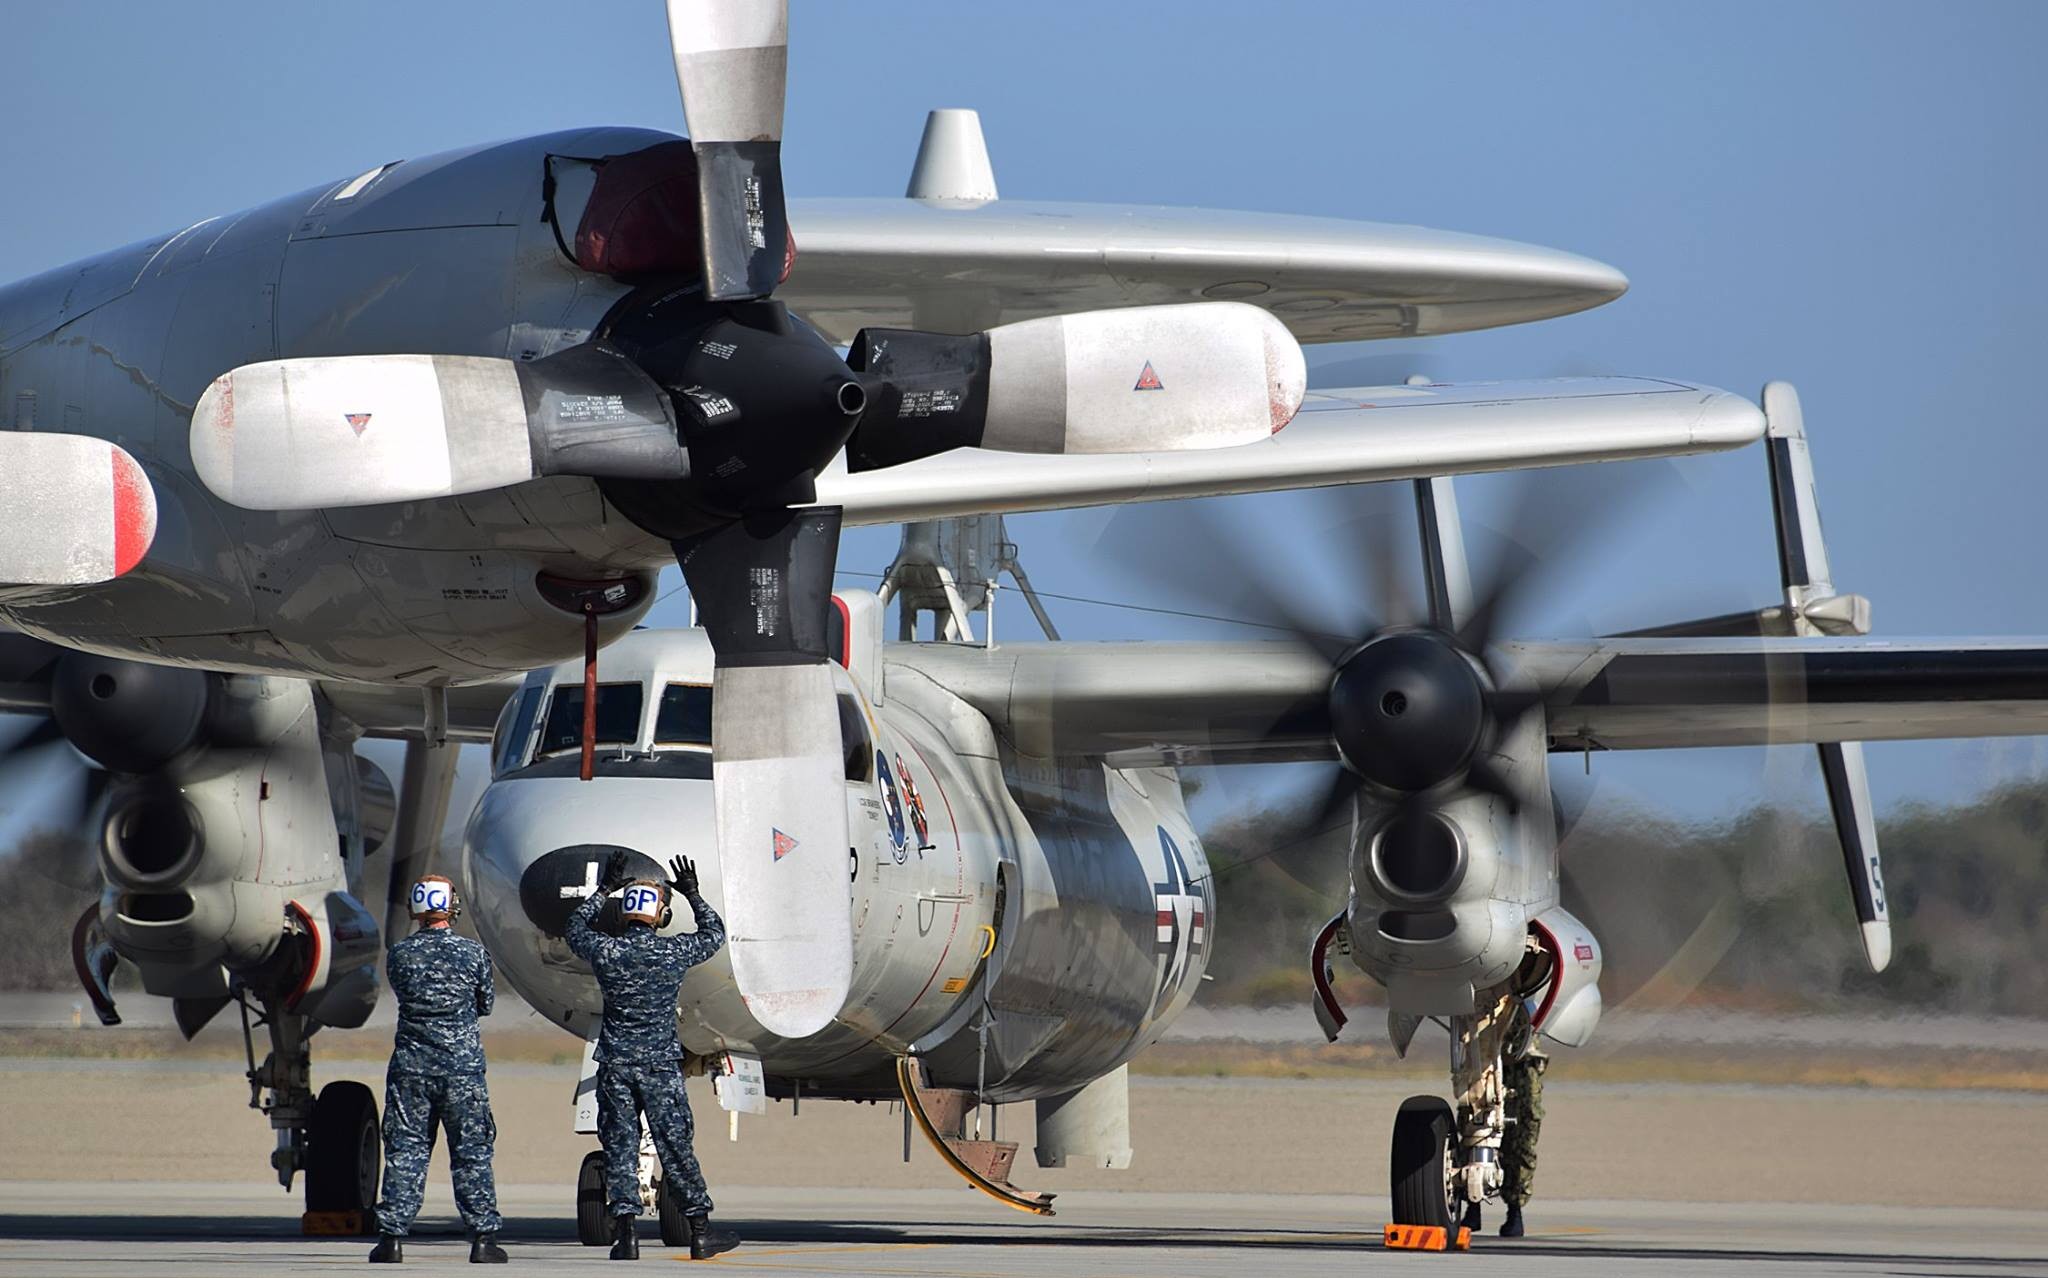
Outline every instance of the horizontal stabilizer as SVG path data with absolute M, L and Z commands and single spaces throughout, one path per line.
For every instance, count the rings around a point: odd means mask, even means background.
M 56 587 L 89 585 L 117 578 L 138 564 L 152 545 L 158 513 L 153 487 L 134 457 L 109 441 L 76 435 L 26 432 L 0 432 L 0 586 Z
M 831 468 L 818 478 L 818 500 L 844 507 L 848 524 L 886 523 L 1393 480 L 1718 451 L 1750 444 L 1763 436 L 1764 418 L 1752 403 L 1726 391 L 1660 379 L 1605 377 L 1310 391 L 1286 430 L 1237 446 L 1079 456 L 998 455 L 970 447 L 878 470 Z

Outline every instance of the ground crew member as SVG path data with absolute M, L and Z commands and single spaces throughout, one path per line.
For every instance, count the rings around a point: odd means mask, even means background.
M 492 1161 L 496 1131 L 485 1079 L 486 1066 L 477 1021 L 492 1010 L 495 998 L 492 966 L 483 945 L 449 930 L 461 904 L 450 879 L 428 874 L 412 887 L 408 908 L 420 927 L 388 951 L 387 971 L 399 1012 L 393 1055 L 388 1066 L 383 1133 L 385 1151 L 384 1196 L 376 1211 L 380 1240 L 368 1259 L 373 1263 L 403 1263 L 402 1243 L 419 1211 L 437 1121 L 447 1133 L 455 1198 L 472 1238 L 471 1263 L 505 1263 L 508 1255 L 495 1241 L 503 1223 L 496 1206 Z
M 595 1058 L 599 1132 L 605 1155 L 609 1209 L 616 1225 L 611 1260 L 639 1259 L 635 1221 L 641 1210 L 638 1173 L 642 1113 L 660 1159 L 666 1191 L 676 1196 L 687 1224 L 692 1259 L 706 1259 L 739 1244 L 736 1234 L 710 1229 L 711 1200 L 692 1147 L 693 1123 L 681 1070 L 682 1049 L 676 1031 L 677 995 L 686 970 L 709 959 L 725 942 L 723 923 L 701 895 L 695 865 L 679 855 L 670 864 L 670 881 L 627 880 L 627 853 L 621 849 L 610 854 L 599 886 L 570 917 L 565 936 L 571 951 L 591 964 L 603 995 L 603 1013 Z M 667 922 L 674 892 L 688 900 L 696 920 L 696 932 L 661 937 L 656 929 Z M 620 888 L 622 935 L 608 938 L 592 926 L 609 893 Z
M 1532 1195 L 1543 1110 L 1542 1082 L 1549 1058 L 1540 1049 L 1532 1018 L 1532 1004 L 1548 980 L 1554 978 L 1550 953 L 1534 945 L 1515 977 L 1509 1028 L 1503 1039 L 1503 1085 L 1508 1094 L 1506 1106 L 1508 1123 L 1501 1146 L 1502 1194 L 1508 1213 L 1498 1233 L 1504 1238 L 1518 1238 L 1524 1235 L 1523 1209 Z

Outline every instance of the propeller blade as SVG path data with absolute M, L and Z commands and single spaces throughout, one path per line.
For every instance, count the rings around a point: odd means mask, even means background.
M 787 0 L 668 0 L 668 20 L 675 68 L 699 170 L 699 194 L 706 297 L 717 300 L 766 297 L 782 276 L 788 232 L 780 159 L 787 71 Z
M 68 586 L 96 584 L 117 578 L 138 564 L 150 548 L 156 532 L 157 509 L 153 486 L 132 456 L 109 441 L 76 435 L 12 431 L 0 433 L 0 586 Z
M 0 825 L 35 871 L 52 881 L 81 892 L 98 892 L 104 885 L 93 840 L 84 837 L 84 824 L 112 780 L 112 775 L 84 761 L 65 739 L 53 719 L 20 717 L 34 726 L 16 735 L 0 757 Z M 26 837 L 38 830 L 62 836 L 56 840 L 35 841 Z
M 587 343 L 534 362 L 456 356 L 382 355 L 281 360 L 242 366 L 215 380 L 195 407 L 190 442 L 195 468 L 213 494 L 244 509 L 281 510 L 378 505 L 480 492 L 557 474 L 653 479 L 682 478 L 689 470 L 668 396 L 630 360 L 600 343 Z
M 855 471 L 894 465 L 965 446 L 1024 453 L 1079 454 L 1172 451 L 1226 447 L 1259 441 L 1286 426 L 1302 403 L 1307 378 L 1301 350 L 1289 331 L 1266 311 L 1241 303 L 1213 302 L 1089 312 L 1025 321 L 966 336 L 883 329 L 864 329 L 853 341 L 847 362 L 871 378 L 870 405 L 849 446 L 849 464 Z
M 1489 521 L 1505 542 L 1505 550 L 1483 571 L 1474 571 L 1472 611 L 1458 630 L 1459 641 L 1469 652 L 1482 653 L 1501 636 L 1502 625 L 1526 599 L 1541 596 L 1559 573 L 1580 568 L 1580 552 L 1642 504 L 1682 480 L 1678 469 L 1667 460 L 1653 463 L 1613 463 L 1518 473 L 1497 517 Z
M 817 507 L 756 514 L 674 546 L 693 600 L 714 649 L 713 778 L 719 861 L 734 978 L 753 1016 L 772 1034 L 801 1039 L 829 1025 L 846 1000 L 851 984 L 852 936 L 843 750 L 825 629 L 840 523 L 838 507 Z
M 1241 535 L 1230 512 L 1244 509 L 1241 504 L 1199 500 L 1141 505 L 1117 512 L 1096 540 L 1093 556 L 1210 615 L 1233 618 L 1277 632 L 1332 663 L 1355 641 L 1349 632 L 1331 627 L 1294 576 L 1274 570 Z

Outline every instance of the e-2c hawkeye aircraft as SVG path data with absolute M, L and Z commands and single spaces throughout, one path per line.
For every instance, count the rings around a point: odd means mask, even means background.
M 1187 1004 L 1220 909 L 1173 770 L 1194 763 L 1317 758 L 1334 766 L 1328 805 L 1353 824 L 1352 899 L 1327 933 L 1387 988 L 1397 1043 L 1426 1015 L 1449 1018 L 1458 1106 L 1411 1101 L 1395 1123 L 1395 1219 L 1440 1224 L 1498 1188 L 1500 1008 L 1530 947 L 1542 955 L 1539 1030 L 1582 1042 L 1598 1015 L 1598 941 L 1558 908 L 1547 751 L 1819 741 L 1873 962 L 1888 936 L 1858 739 L 2048 731 L 2048 649 L 1863 641 L 1868 609 L 1828 583 L 1795 403 L 1663 380 L 1616 378 L 1307 392 L 1299 343 L 1451 333 L 1572 313 L 1621 295 L 1620 273 L 1569 253 L 1424 229 L 1283 216 L 1001 201 L 972 113 L 933 114 L 904 200 L 784 200 L 779 160 L 787 12 L 757 0 L 669 0 L 669 31 L 691 137 L 597 127 L 378 165 L 248 211 L 211 219 L 0 289 L 0 549 L 0 708 L 47 716 L 16 750 L 74 748 L 98 766 L 74 820 L 94 836 L 99 901 L 77 923 L 73 956 L 103 1020 L 118 1019 L 108 980 L 125 961 L 191 1035 L 232 1003 L 270 1050 L 248 1075 L 285 1186 L 303 1169 L 309 1209 L 363 1210 L 378 1179 L 376 1101 L 360 1083 L 312 1085 L 311 1036 L 368 1018 L 395 909 L 362 901 L 364 857 L 388 842 L 400 886 L 446 816 L 458 742 L 491 741 L 494 779 L 469 826 L 464 860 L 478 919 L 510 980 L 547 1017 L 587 1035 L 598 995 L 554 935 L 603 848 L 698 853 L 733 942 L 682 989 L 684 1041 L 730 1093 L 865 1099 L 900 1093 L 970 1180 L 1030 1211 L 1046 1205 L 1006 1184 L 1012 1148 L 967 1138 L 969 1102 L 1038 1100 L 1040 1157 L 1127 1158 L 1121 1067 Z M 956 544 L 983 544 L 990 514 L 1389 480 L 1419 480 L 1431 599 L 1416 621 L 1280 645 L 884 643 L 881 597 L 829 590 L 841 524 L 948 521 Z M 1755 443 L 1768 424 L 1785 567 L 1785 607 L 1651 635 L 1573 644 L 1509 644 L 1465 577 L 1448 477 L 1459 473 L 1694 453 Z M 962 640 L 981 555 L 912 554 L 900 581 L 937 589 Z M 703 629 L 632 635 L 668 563 L 680 563 Z M 389 782 L 353 750 L 365 735 L 408 742 L 394 817 Z

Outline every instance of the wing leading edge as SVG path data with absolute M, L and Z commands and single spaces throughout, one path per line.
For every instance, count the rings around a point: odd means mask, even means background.
M 2048 641 L 1799 639 L 1701 641 L 1637 639 L 1517 646 L 1521 671 L 1543 687 L 1553 749 L 1641 749 L 2048 734 Z
M 1007 513 L 1690 454 L 1742 447 L 1762 437 L 1765 421 L 1756 406 L 1740 396 L 1710 387 L 1656 379 L 1616 377 L 1312 391 L 1291 424 L 1268 439 L 1235 447 L 1185 452 L 1081 456 L 1032 456 L 963 449 L 884 470 L 848 474 L 843 459 L 818 479 L 818 501 L 843 506 L 848 524 L 891 523 L 985 513 Z
M 1705 641 L 1628 639 L 1502 646 L 1517 680 L 1542 690 L 1552 750 L 1637 749 L 2048 734 L 2048 641 L 1810 639 Z M 891 670 L 927 675 L 981 711 L 1012 746 L 1034 757 L 1102 755 L 1119 762 L 1246 763 L 1335 757 L 1329 740 L 1328 667 L 1315 655 L 1284 643 L 1080 643 L 1006 645 L 993 650 L 927 645 L 890 645 Z

